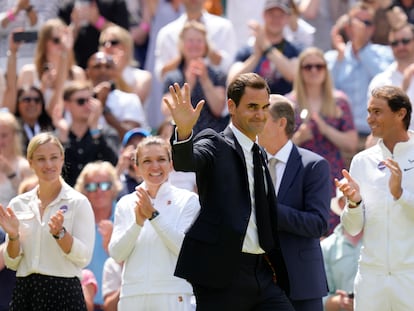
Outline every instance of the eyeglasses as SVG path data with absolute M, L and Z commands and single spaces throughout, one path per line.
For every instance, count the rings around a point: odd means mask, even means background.
M 90 98 L 75 98 L 70 101 L 76 102 L 78 106 L 83 106 L 88 102 Z
M 119 45 L 121 43 L 120 40 L 116 39 L 112 39 L 114 40 L 107 40 L 100 43 L 100 46 L 108 47 L 115 46 Z
M 311 71 L 314 67 L 317 71 L 320 71 L 326 68 L 326 65 L 324 64 L 305 64 L 307 65 L 302 65 L 301 68 L 307 71 Z
M 49 41 L 51 41 L 55 44 L 57 45 L 61 44 L 61 39 L 58 37 L 53 37 L 49 39 L 51 40 Z
M 407 45 L 414 39 L 412 38 L 403 38 L 403 39 L 391 41 L 390 44 L 393 47 L 397 47 L 400 43 L 405 46 L 406 45 Z
M 42 102 L 41 101 L 40 97 L 32 97 L 26 96 L 28 97 L 24 97 L 20 99 L 20 101 L 25 103 L 27 104 L 31 102 L 36 103 L 34 104 L 38 104 Z
M 110 190 L 112 186 L 112 182 L 106 181 L 108 182 L 97 182 L 99 183 L 94 182 L 88 183 L 84 185 L 84 188 L 87 193 L 95 192 L 99 189 L 102 191 L 106 191 Z

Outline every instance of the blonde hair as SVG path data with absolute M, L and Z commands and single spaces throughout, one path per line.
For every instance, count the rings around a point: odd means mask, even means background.
M 300 110 L 305 109 L 309 109 L 307 98 L 305 83 L 303 79 L 303 75 L 301 71 L 304 60 L 310 55 L 314 55 L 321 58 L 326 67 L 327 65 L 323 51 L 318 48 L 314 47 L 309 47 L 302 51 L 299 56 L 297 70 L 293 85 L 293 94 L 295 95 L 297 104 L 298 104 Z M 334 117 L 338 117 L 338 112 L 336 102 L 334 96 L 334 89 L 331 76 L 327 67 L 325 71 L 325 78 L 321 86 L 322 90 L 322 105 L 320 113 L 325 116 Z
M 38 40 L 36 46 L 34 58 L 34 62 L 39 79 L 41 79 L 42 75 L 46 70 L 45 65 L 47 62 L 47 41 L 52 38 L 54 28 L 55 29 L 62 29 L 67 26 L 61 19 L 57 18 L 53 18 L 48 20 L 43 24 L 38 33 Z M 73 51 L 69 51 L 68 58 L 68 64 L 69 78 L 71 75 L 71 68 L 75 63 Z
M 114 199 L 122 189 L 122 184 L 118 176 L 116 169 L 110 162 L 106 161 L 94 161 L 96 162 L 91 162 L 86 165 L 82 170 L 77 179 L 74 188 L 78 191 L 84 194 L 88 193 L 84 190 L 85 184 L 85 180 L 87 177 L 99 172 L 103 172 L 107 173 L 112 183 L 112 187 L 111 189 Z
M 34 152 L 42 145 L 49 143 L 51 143 L 55 145 L 59 148 L 60 151 L 62 156 L 64 157 L 64 149 L 61 143 L 57 137 L 51 132 L 43 132 L 36 135 L 31 139 L 27 148 L 27 159 L 30 160 L 34 157 L 33 156 Z
M 12 129 L 14 137 L 13 144 L 13 154 L 16 156 L 23 156 L 22 146 L 22 142 L 21 129 L 19 122 L 13 114 L 9 112 L 1 112 L 0 115 L 0 124 L 4 125 L 11 129 Z
M 207 30 L 204 24 L 195 20 L 188 20 L 184 25 L 180 33 L 179 38 L 179 50 L 182 56 L 183 54 L 184 36 L 187 30 L 193 29 L 201 33 L 204 37 L 206 46 L 206 50 L 203 56 L 206 57 L 208 53 L 209 49 L 209 44 L 207 36 Z
M 103 30 L 100 35 L 99 39 L 99 43 L 102 44 L 104 43 L 104 40 L 107 35 L 112 34 L 116 39 L 120 41 L 121 44 L 125 46 L 126 50 L 126 55 L 128 62 L 131 66 L 135 66 L 138 64 L 137 63 L 134 59 L 134 43 L 131 35 L 128 31 L 121 27 L 117 25 L 111 25 Z

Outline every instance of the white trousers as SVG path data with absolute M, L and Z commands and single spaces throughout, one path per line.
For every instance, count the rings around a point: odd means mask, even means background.
M 360 267 L 355 279 L 355 300 L 354 311 L 365 311 L 369 310 L 382 311 L 410 311 L 414 310 L 414 271 L 408 270 L 389 274 L 364 267 Z
M 152 294 L 150 295 L 139 295 L 127 297 L 121 297 L 118 303 L 118 311 L 132 311 L 130 310 L 139 311 L 191 311 L 196 310 L 194 306 L 191 302 L 191 295 L 163 294 Z

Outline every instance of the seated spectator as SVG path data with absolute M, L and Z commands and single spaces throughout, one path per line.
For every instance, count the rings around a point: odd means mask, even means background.
M 119 301 L 122 281 L 122 264 L 115 261 L 112 257 L 108 257 L 105 262 L 103 271 L 102 286 L 102 294 L 104 298 L 104 302 L 103 306 L 105 311 L 116 311 L 118 310 L 117 306 Z
M 186 22 L 181 32 L 178 45 L 180 52 L 180 57 L 175 65 L 170 67 L 170 71 L 166 72 L 164 78 L 164 97 L 171 98 L 169 90 L 169 86 L 175 83 L 182 85 L 188 82 L 191 92 L 191 101 L 195 104 L 203 98 L 206 102 L 202 110 L 199 118 L 193 130 L 195 134 L 206 128 L 211 128 L 219 132 L 225 128 L 229 121 L 226 104 L 225 91 L 226 76 L 223 72 L 215 70 L 210 66 L 206 64 L 205 58 L 210 48 L 207 38 L 207 32 L 206 27 L 201 23 L 194 20 Z M 163 101 L 162 108 L 163 114 L 170 117 L 170 111 Z
M 117 76 L 116 82 L 117 88 L 125 92 L 132 92 L 138 95 L 142 104 L 146 103 L 151 92 L 152 74 L 148 71 L 136 68 L 136 63 L 133 54 L 133 41 L 130 33 L 121 27 L 116 25 L 112 25 L 103 30 L 99 38 L 100 50 L 112 56 L 115 64 L 116 78 Z
M 328 283 L 329 292 L 327 296 L 323 298 L 325 311 L 339 311 L 348 310 L 353 311 L 353 293 L 354 281 L 357 271 L 361 245 L 362 245 L 362 232 L 355 236 L 351 236 L 344 228 L 342 224 L 338 224 L 333 233 L 322 241 L 321 244 Z M 336 188 L 336 196 L 331 199 L 331 209 L 336 215 L 340 216 L 345 206 L 346 198 L 338 188 Z
M 105 261 L 108 257 L 108 245 L 112 232 L 114 212 L 115 205 L 118 194 L 121 189 L 121 185 L 114 166 L 110 163 L 105 161 L 101 162 L 90 162 L 84 167 L 76 181 L 75 189 L 85 195 L 91 203 L 95 219 L 95 242 L 92 259 L 87 268 L 92 271 L 95 276 L 98 286 L 98 290 L 94 300 L 95 305 L 102 310 L 103 301 L 103 297 L 101 292 L 103 267 Z

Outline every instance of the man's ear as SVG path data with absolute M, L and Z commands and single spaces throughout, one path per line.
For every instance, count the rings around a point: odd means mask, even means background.
M 228 99 L 227 101 L 228 109 L 230 115 L 234 115 L 235 113 L 236 107 L 237 109 L 236 104 L 232 99 Z

